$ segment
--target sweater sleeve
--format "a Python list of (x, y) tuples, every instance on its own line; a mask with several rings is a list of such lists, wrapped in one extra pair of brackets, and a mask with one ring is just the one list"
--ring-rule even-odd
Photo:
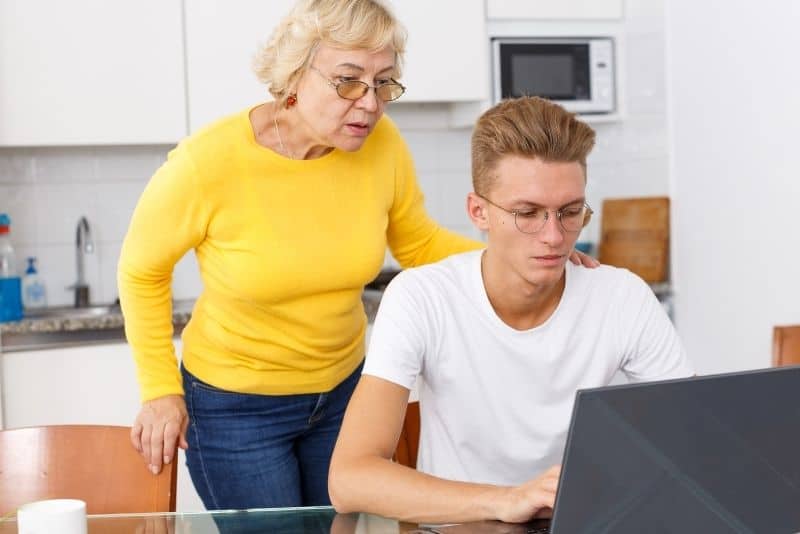
[(186, 148), (180, 146), (171, 152), (167, 160), (151, 179), (142, 194), (135, 209), (122, 246), (117, 273), (120, 301), (125, 321), (125, 332), (135, 360), (142, 402), (166, 395), (183, 393), (173, 342), (171, 283), (174, 266), (187, 251), (197, 246), (204, 238), (208, 218), (205, 197), (197, 179), (195, 167)]
[[(389, 213), (389, 223), (387, 231), (387, 240), (393, 255), (403, 268), (435, 262), (453, 254), (483, 248), (485, 244), (465, 237), (440, 226), (429, 216), (424, 207), (424, 198), (418, 184), (410, 152), (398, 132), (397, 138), (399, 147), (396, 156), (394, 201)], [(464, 202), (464, 200), (453, 197), (452, 202)]]

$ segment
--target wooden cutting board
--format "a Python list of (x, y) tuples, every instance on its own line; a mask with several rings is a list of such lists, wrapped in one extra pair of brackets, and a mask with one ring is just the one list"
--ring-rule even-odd
[(668, 281), (669, 249), (669, 197), (648, 197), (643, 198), (605, 199), (602, 208), (601, 233), (598, 258), (601, 263), (627, 268), (650, 283)]

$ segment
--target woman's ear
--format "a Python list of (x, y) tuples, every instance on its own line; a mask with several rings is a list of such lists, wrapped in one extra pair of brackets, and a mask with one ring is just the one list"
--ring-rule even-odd
[(474, 192), (470, 192), (467, 197), (466, 202), (466, 208), (469, 217), (477, 229), (484, 231), (488, 231), (488, 212), (486, 208), (486, 204), (484, 200)]

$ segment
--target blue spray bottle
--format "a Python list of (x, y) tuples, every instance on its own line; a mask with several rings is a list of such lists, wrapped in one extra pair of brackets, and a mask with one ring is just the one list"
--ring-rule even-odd
[(10, 240), (10, 219), (8, 215), (0, 212), (0, 322), (16, 321), (22, 319), (21, 281), (16, 270), (16, 256)]

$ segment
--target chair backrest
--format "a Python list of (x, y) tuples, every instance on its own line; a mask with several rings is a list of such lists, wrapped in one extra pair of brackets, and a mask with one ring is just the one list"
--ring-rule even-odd
[(644, 197), (638, 198), (605, 199), (602, 206), (601, 232), (598, 250), (598, 259), (601, 263), (629, 269), (649, 283), (666, 282), (668, 278), (670, 221), (669, 216), (669, 197)]
[(800, 325), (793, 325), (789, 326), (776, 326), (773, 330), (773, 366), (797, 365), (800, 364)]
[(95, 514), (175, 511), (176, 499), (177, 459), (164, 468), (158, 476), (149, 471), (142, 458), (134, 449), (130, 440), (130, 427), (91, 425), (60, 425), (0, 430), (0, 514), (7, 513), (28, 502), (56, 498), (72, 498), (84, 500), (87, 504), (87, 513)]
[(420, 430), (420, 419), (419, 402), (410, 402), (408, 405), (403, 425), (400, 436), (393, 459), (398, 463), (412, 468), (416, 468)]

